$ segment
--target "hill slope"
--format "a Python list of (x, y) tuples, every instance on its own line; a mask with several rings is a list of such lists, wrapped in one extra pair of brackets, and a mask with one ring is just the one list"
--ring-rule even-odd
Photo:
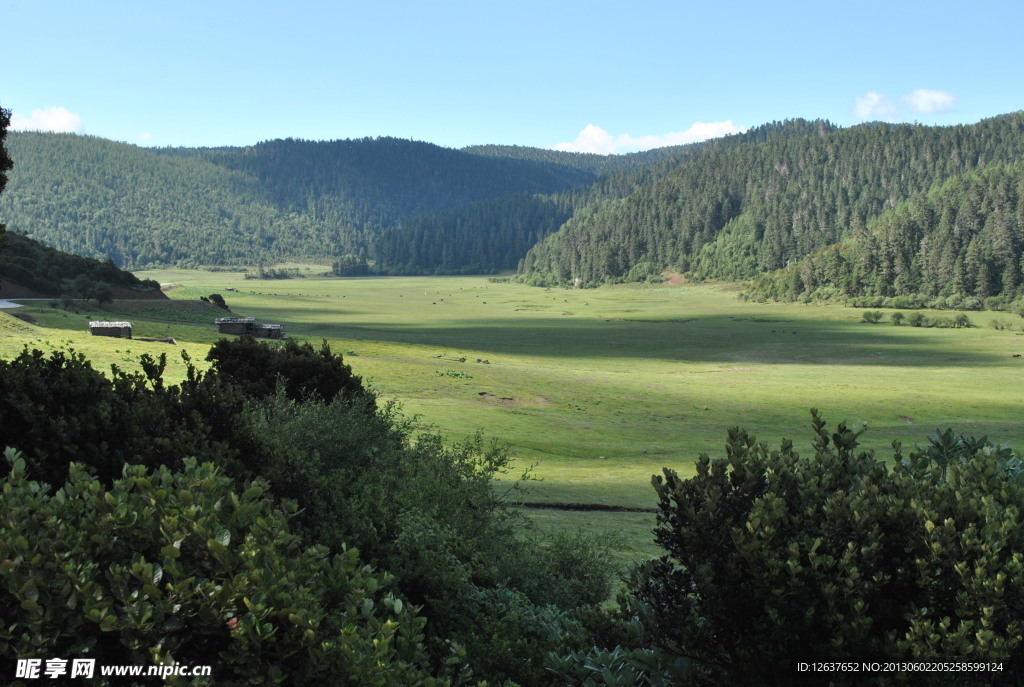
[(726, 148), (721, 146), (695, 159), (684, 161), (664, 177), (639, 188), (624, 198), (594, 202), (577, 212), (560, 230), (533, 248), (522, 262), (521, 274), (532, 283), (597, 283), (626, 280), (669, 269), (705, 277), (747, 278), (785, 266), (863, 229), (868, 222), (907, 198), (946, 180), (997, 163), (1010, 163), (1024, 158), (1024, 113), (1015, 113), (967, 126), (944, 127), (868, 125), (839, 130), (822, 129), (807, 136), (780, 136)]
[(133, 268), (153, 264), (223, 264), (313, 257), (322, 259), (351, 254), (366, 255), (371, 236), (406, 217), (449, 210), (489, 199), (529, 193), (552, 193), (592, 182), (593, 174), (570, 167), (526, 160), (489, 158), (416, 142), (393, 139), (324, 142), (272, 141), (245, 148), (151, 150), (88, 136), (12, 132), (7, 143), (15, 166), (0, 204), (0, 213), (11, 229), (70, 252), (110, 259)]
[(120, 297), (145, 298), (164, 298), (157, 282), (140, 280), (134, 275), (117, 267), (114, 263), (65, 253), (8, 230), (0, 236), (0, 297), (56, 296), (65, 293), (74, 293), (81, 297), (94, 298), (99, 292), (96, 287), (101, 284), (111, 288), (105, 292)]
[(757, 298), (794, 299), (816, 296), (894, 296), (951, 297), (959, 304), (964, 296), (980, 299), (1000, 297), (1004, 303), (1024, 293), (1024, 264), (1024, 163), (993, 166), (950, 179), (927, 193), (917, 194), (881, 216), (866, 230), (853, 233), (837, 244), (814, 253), (787, 268), (757, 278), (750, 293)]

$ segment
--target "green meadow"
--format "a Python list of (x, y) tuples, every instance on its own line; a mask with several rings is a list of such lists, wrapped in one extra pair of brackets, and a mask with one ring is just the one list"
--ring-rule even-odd
[[(861, 322), (863, 311), (834, 305), (760, 304), (741, 301), (734, 285), (626, 285), (590, 290), (545, 289), (472, 277), (331, 278), (320, 267), (304, 266), (302, 279), (246, 280), (242, 273), (165, 270), (138, 274), (165, 284), (170, 301), (121, 302), (77, 313), (34, 303), (18, 311), (36, 325), (0, 310), (0, 354), (10, 357), (26, 344), (45, 349), (70, 347), (88, 354), (98, 368), (114, 363), (130, 369), (139, 354), (168, 352), (170, 378), (184, 374), (178, 351), (183, 348), (198, 362), (217, 336), (213, 319), (225, 313), (197, 299), (205, 294), (222, 293), (233, 313), (284, 325), (289, 336), (317, 343), (325, 339), (385, 399), (394, 399), (423, 426), (453, 441), (479, 431), (510, 446), (519, 472), (531, 467), (528, 502), (649, 508), (655, 504), (649, 479), (666, 465), (686, 475), (701, 452), (721, 457), (728, 428), (741, 425), (771, 446), (788, 437), (806, 450), (810, 449), (809, 408), (818, 407), (831, 423), (868, 424), (863, 444), (885, 457), (894, 439), (910, 449), (935, 429), (947, 427), (1023, 447), (1019, 387), (1024, 372), (1022, 319), (1005, 313), (969, 312), (973, 329), (931, 329)], [(654, 554), (649, 513), (529, 511), (544, 528), (570, 527), (601, 535), (614, 531), (621, 536), (623, 556)], [(178, 346), (90, 337), (88, 319), (131, 319), (136, 337), (175, 337)], [(988, 325), (993, 318), (1013, 325), (999, 331)]]

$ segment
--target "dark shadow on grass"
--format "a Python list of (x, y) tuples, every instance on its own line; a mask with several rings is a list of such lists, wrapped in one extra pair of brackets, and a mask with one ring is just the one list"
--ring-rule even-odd
[(441, 326), (388, 325), (369, 321), (343, 321), (320, 325), (299, 324), (289, 329), (295, 336), (331, 336), (431, 346), (442, 352), (468, 350), (502, 354), (547, 357), (642, 358), (684, 362), (734, 364), (803, 364), (893, 366), (936, 368), (1012, 364), (1008, 357), (962, 349), (972, 332), (961, 329), (925, 329), (828, 321), (742, 321), (723, 316), (704, 316), (685, 320), (643, 321), (522, 316), (478, 320)]

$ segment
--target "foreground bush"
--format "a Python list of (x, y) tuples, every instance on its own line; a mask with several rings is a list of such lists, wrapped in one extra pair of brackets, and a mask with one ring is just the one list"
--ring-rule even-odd
[[(986, 442), (960, 442), (960, 453), (941, 452), (942, 435), (905, 461), (897, 444), (893, 470), (867, 453), (855, 451), (859, 434), (842, 425), (832, 434), (814, 414), (815, 456), (799, 457), (788, 440), (773, 452), (742, 430), (730, 430), (725, 460), (700, 456), (695, 477), (684, 480), (671, 470), (653, 480), (659, 499), (656, 538), (667, 554), (637, 569), (623, 614), (646, 622), (649, 642), (698, 661), (714, 684), (787, 685), (804, 678), (818, 685), (822, 676), (797, 675), (796, 661), (987, 661), (1001, 663), (1002, 673), (883, 676), (829, 675), (838, 684), (883, 684), (908, 678), (915, 684), (988, 684), (993, 678), (1013, 685), (1024, 677), (1024, 490), (1018, 484), (1019, 461)], [(945, 442), (956, 449), (951, 431)], [(938, 455), (959, 457), (937, 462)]]
[[(0, 674), (11, 678), (16, 658), (95, 658), (100, 665), (177, 663), (212, 666), (212, 678), (192, 684), (240, 685), (261, 684), (306, 685), (345, 684), (405, 686), (439, 684), (426, 676), (421, 638), (424, 621), (390, 592), (390, 580), (362, 564), (352, 548), (330, 557), (324, 548), (304, 546), (288, 527), (295, 508), (281, 510), (266, 495), (266, 483), (256, 482), (239, 491), (212, 466), (187, 461), (182, 473), (128, 466), (108, 490), (79, 466), (72, 465), (68, 482), (57, 491), (26, 479), (24, 459), (8, 450), (13, 469), (3, 482), (0, 522)], [(105, 684), (99, 675), (88, 684)]]
[(206, 357), (219, 377), (237, 387), (249, 398), (264, 398), (274, 394), (279, 384), (283, 386), (288, 397), (293, 400), (304, 400), (314, 396), (329, 402), (338, 396), (362, 403), (365, 408), (373, 408), (374, 396), (363, 387), (361, 380), (343, 360), (342, 356), (333, 353), (325, 340), (318, 350), (308, 343), (299, 343), (291, 339), (278, 346), (271, 346), (250, 336), (242, 336), (235, 339), (221, 339), (211, 349)]
[[(357, 547), (363, 561), (394, 575), (395, 593), (421, 608), (427, 623), (423, 633), (432, 672), (459, 680), (480, 679), (536, 684), (545, 677), (543, 662), (547, 653), (580, 650), (579, 609), (600, 604), (609, 597), (612, 565), (603, 545), (592, 540), (564, 537), (542, 542), (523, 536), (523, 522), (496, 487), (495, 478), (509, 469), (509, 452), (476, 436), (457, 444), (444, 444), (438, 436), (417, 433), (392, 405), (378, 404), (348, 367), (324, 345), (318, 351), (307, 345), (270, 346), (248, 339), (221, 341), (211, 353), (212, 368), (203, 374), (190, 365), (181, 385), (163, 384), (163, 359), (142, 358), (142, 372), (101, 374), (75, 353), (26, 351), (12, 362), (0, 361), (0, 440), (23, 451), (27, 476), (58, 488), (67, 481), (71, 463), (84, 464), (106, 487), (117, 483), (126, 464), (140, 464), (151, 470), (185, 470), (184, 456), (215, 464), (243, 493), (249, 480), (261, 479), (274, 499), (294, 501), (300, 508), (289, 518), (289, 528), (306, 546), (317, 545), (336, 555)], [(154, 522), (139, 520), (143, 540)]]
[[(125, 463), (180, 467), (182, 457), (190, 455), (204, 461), (230, 457), (234, 452), (224, 442), (230, 431), (230, 414), (241, 408), (242, 397), (236, 394), (230, 400), (224, 389), (199, 375), (182, 387), (165, 387), (160, 380), (164, 363), (143, 355), (143, 365), (150, 373), (129, 373), (113, 366), (108, 377), (92, 367), (83, 354), (72, 351), (55, 351), (49, 354), (27, 348), (12, 360), (0, 360), (0, 445), (16, 448), (24, 453), (29, 477), (60, 486), (68, 476), (68, 467), (73, 461), (87, 466), (107, 484), (119, 476)], [(10, 466), (2, 464), (0, 474), (5, 474)]]
[(601, 604), (611, 593), (612, 564), (603, 545), (580, 537), (556, 537), (543, 544), (522, 536), (524, 524), (518, 514), (507, 506), (494, 480), (509, 470), (509, 452), (476, 436), (460, 443), (444, 444), (437, 435), (416, 434), (391, 405), (368, 417), (360, 404), (340, 396), (329, 402), (317, 399), (295, 402), (281, 392), (251, 406), (244, 416), (247, 426), (271, 459), (259, 468), (279, 493), (299, 499), (304, 509), (296, 520), (305, 537), (333, 548), (345, 543), (358, 547), (367, 560), (395, 575), (397, 587), (405, 598), (421, 606), (427, 620), (427, 647), (438, 670), (448, 655), (453, 642), (465, 649), (467, 662), (475, 676), (495, 681), (513, 679), (525, 685), (540, 684), (547, 676), (542, 667), (548, 653), (577, 649), (583, 637), (573, 614), (578, 608)]

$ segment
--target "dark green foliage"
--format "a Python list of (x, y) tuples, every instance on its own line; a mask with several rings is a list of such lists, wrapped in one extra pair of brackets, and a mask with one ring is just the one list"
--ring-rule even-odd
[[(699, 660), (712, 671), (715, 684), (797, 685), (795, 661), (932, 660), (958, 657), (1003, 663), (1004, 673), (929, 677), (929, 684), (987, 684), (994, 674), (1012, 684), (1024, 677), (1024, 567), (1023, 489), (1011, 479), (1008, 457), (982, 440), (959, 440), (940, 434), (930, 447), (904, 461), (897, 445), (893, 470), (856, 448), (859, 433), (842, 425), (832, 434), (814, 412), (815, 456), (800, 458), (787, 440), (774, 452), (740, 429), (730, 430), (726, 459), (699, 458), (696, 477), (684, 481), (670, 469), (654, 480), (660, 508), (655, 535), (667, 555), (639, 569), (630, 586), (634, 596), (623, 611), (644, 621), (659, 646)], [(958, 452), (959, 459), (936, 464), (932, 451)], [(842, 684), (868, 684), (851, 678)]]
[(159, 284), (151, 280), (140, 280), (129, 272), (123, 271), (111, 262), (71, 255), (54, 249), (12, 231), (5, 234), (3, 248), (0, 252), (0, 274), (5, 279), (45, 295), (57, 296), (63, 293), (88, 293), (77, 297), (84, 298), (109, 300), (105, 295), (109, 294), (112, 286), (141, 291), (159, 290)]
[(377, 261), (377, 271), (390, 274), (428, 274), (485, 273), (516, 268), (519, 261), (530, 247), (559, 228), (572, 215), (571, 202), (563, 196), (518, 195), (478, 203), (465, 207), (440, 213), (421, 215), (403, 221), (382, 231), (373, 241), (371, 251)]
[(876, 324), (881, 321), (884, 317), (884, 313), (877, 311), (865, 311), (862, 315), (863, 321), (869, 323)]
[(346, 256), (332, 264), (332, 271), (335, 275), (343, 277), (350, 277), (369, 276), (371, 273), (369, 265), (364, 258), (357, 258), (354, 256)]
[(113, 298), (113, 293), (110, 285), (105, 283), (96, 281), (85, 275), (79, 275), (70, 280), (64, 280), (62, 283), (63, 290), (71, 293), (80, 299), (85, 301), (94, 300), (100, 305), (111, 302)]
[(0, 360), (0, 444), (21, 449), (27, 457), (30, 476), (56, 485), (63, 482), (70, 461), (85, 463), (107, 483), (119, 474), (124, 463), (179, 466), (181, 458), (189, 455), (223, 464), (234, 477), (253, 478), (267, 459), (265, 449), (251, 438), (248, 428), (239, 423), (245, 400), (273, 395), (279, 383), (291, 398), (343, 398), (355, 404), (366, 417), (374, 414), (375, 400), (348, 365), (325, 344), (319, 349), (292, 341), (276, 348), (244, 336), (237, 340), (223, 340), (211, 349), (212, 371), (203, 375), (192, 368), (180, 386), (164, 386), (162, 376), (165, 358), (142, 357), (143, 372), (130, 374), (113, 367), (109, 378), (93, 368), (81, 353), (55, 351), (48, 358), (41, 351), (24, 351), (12, 361)]
[[(13, 468), (4, 481), (0, 509), (0, 670), (10, 678), (16, 657), (89, 657), (104, 665), (151, 665), (166, 662), (212, 666), (212, 677), (188, 683), (200, 685), (282, 684), (287, 685), (362, 684), (403, 686), (441, 684), (427, 676), (422, 641), (423, 620), (392, 592), (390, 578), (363, 566), (353, 548), (330, 557), (324, 548), (306, 546), (288, 527), (295, 505), (278, 508), (267, 495), (267, 483), (260, 481), (237, 486), (210, 465), (186, 460), (181, 473), (126, 465), (123, 476), (107, 488), (74, 463), (67, 483), (57, 491), (26, 479), (24, 461), (9, 450)], [(114, 684), (98, 674), (91, 684)]]
[[(246, 339), (221, 343), (211, 351), (212, 369), (203, 375), (191, 367), (181, 385), (163, 384), (164, 359), (142, 358), (142, 373), (128, 374), (114, 368), (109, 379), (91, 368), (82, 355), (26, 351), (12, 362), (0, 361), (0, 441), (22, 449), (29, 474), (55, 486), (65, 483), (72, 462), (86, 463), (103, 484), (114, 484), (127, 463), (187, 472), (189, 454), (215, 463), (237, 484), (265, 478), (270, 495), (295, 501), (301, 508), (289, 516), (291, 530), (304, 541), (337, 553), (358, 546), (363, 560), (394, 574), (394, 587), (403, 599), (422, 606), (428, 622), (423, 634), (433, 670), (467, 680), (470, 676), (538, 685), (547, 653), (579, 650), (584, 635), (574, 614), (602, 602), (609, 595), (611, 568), (605, 548), (592, 540), (560, 536), (544, 542), (520, 536), (522, 523), (496, 488), (494, 478), (508, 470), (509, 453), (476, 437), (460, 444), (446, 445), (435, 435), (414, 435), (411, 421), (401, 419), (392, 405), (377, 409), (374, 398), (330, 348), (294, 344), (276, 347)], [(140, 531), (122, 535), (129, 552), (134, 545), (126, 538), (155, 536), (141, 520)]]
[(611, 650), (593, 648), (586, 652), (581, 651), (562, 656), (550, 655), (547, 664), (547, 669), (557, 680), (557, 684), (566, 687), (679, 687), (695, 683), (693, 663), (686, 658), (673, 656), (659, 649), (636, 648), (629, 650), (618, 646)]
[(257, 341), (250, 335), (231, 339), (221, 339), (211, 349), (206, 359), (212, 362), (214, 371), (221, 379), (239, 388), (245, 396), (257, 399), (268, 397), (274, 393), (279, 382), (283, 383), (287, 396), (295, 401), (315, 396), (328, 402), (340, 395), (347, 399), (360, 402), (366, 407), (373, 408), (374, 398), (363, 386), (360, 379), (343, 360), (340, 354), (334, 354), (325, 340), (318, 351), (309, 343), (299, 343), (290, 339), (280, 346), (273, 346)]
[[(242, 148), (151, 150), (86, 136), (22, 132), (11, 135), (8, 147), (18, 166), (0, 206), (12, 230), (33, 236), (65, 251), (112, 260), (135, 269), (149, 265), (175, 263), (183, 265), (272, 263), (287, 258), (371, 258), (378, 232), (414, 217), (449, 211), (490, 199), (541, 193), (548, 194), (591, 183), (595, 176), (571, 166), (473, 155), (425, 143), (388, 138), (335, 141), (276, 140)], [(443, 239), (454, 249), (456, 240)]]
[(88, 465), (107, 484), (121, 473), (123, 464), (138, 463), (153, 467), (163, 464), (180, 467), (182, 458), (191, 455), (207, 460), (228, 460), (234, 451), (222, 443), (230, 435), (231, 421), (222, 417), (220, 427), (211, 422), (209, 408), (240, 409), (242, 398), (199, 376), (181, 387), (164, 387), (159, 379), (165, 361), (144, 357), (143, 362), (151, 374), (127, 373), (114, 366), (109, 377), (92, 368), (82, 353), (55, 351), (47, 357), (40, 351), (25, 350), (11, 361), (0, 360), (0, 445), (17, 448), (25, 454), (29, 477), (59, 486), (67, 477), (68, 465), (74, 461)]
[[(839, 245), (814, 253), (781, 272), (759, 278), (750, 290), (755, 297), (787, 299), (804, 294), (812, 295), (823, 285), (835, 286), (837, 291), (826, 295), (840, 298), (852, 296), (879, 296), (909, 299), (907, 307), (926, 307), (968, 310), (1005, 309), (1014, 298), (1022, 295), (1021, 259), (1024, 254), (1024, 164), (990, 164), (981, 170), (959, 175), (913, 196), (894, 209), (878, 216), (865, 230), (850, 233)], [(785, 286), (799, 274), (801, 288), (794, 291)]]
[[(0, 107), (0, 193), (3, 192), (8, 180), (7, 174), (13, 167), (13, 162), (8, 153), (5, 143), (7, 135), (7, 129), (10, 123), (11, 111)], [(1, 235), (3, 230), (0, 230)]]
[(229, 310), (228, 306), (225, 300), (222, 295), (217, 293), (213, 293), (208, 296), (208, 301), (220, 308), (225, 310)]
[(605, 549), (593, 541), (558, 537), (545, 548), (516, 534), (521, 524), (495, 489), (494, 478), (508, 470), (509, 456), (499, 447), (485, 445), (479, 437), (448, 447), (435, 435), (416, 436), (390, 405), (373, 417), (340, 396), (329, 403), (314, 399), (296, 403), (279, 393), (248, 411), (248, 424), (271, 460), (257, 468), (282, 496), (295, 496), (304, 507), (296, 522), (306, 537), (334, 549), (344, 543), (358, 547), (366, 559), (395, 575), (403, 597), (424, 607), (429, 648), (438, 666), (449, 653), (452, 641), (462, 646), (475, 675), (499, 680), (511, 677), (524, 684), (535, 684), (547, 653), (575, 648), (582, 635), (570, 614), (577, 607), (601, 603), (610, 593), (610, 566)]
[[(949, 179), (999, 163), (1014, 163), (1024, 154), (1024, 115), (1017, 113), (966, 126), (934, 127), (903, 125), (891, 127), (863, 126), (837, 130), (826, 123), (787, 122), (763, 137), (729, 140), (701, 149), (700, 154), (676, 161), (674, 169), (630, 190), (622, 199), (607, 203), (607, 195), (577, 209), (571, 221), (526, 254), (520, 271), (527, 282), (590, 285), (624, 280), (635, 265), (645, 260), (657, 268), (688, 272), (699, 278), (748, 278), (784, 267), (809, 255), (816, 255), (815, 270), (789, 268), (786, 279), (773, 284), (773, 298), (794, 297), (828, 285), (848, 293), (858, 293), (862, 283), (849, 283), (850, 278), (875, 279), (895, 293), (907, 293), (915, 272), (913, 263), (893, 259), (887, 263), (870, 247), (862, 252), (866, 263), (848, 267), (848, 250), (833, 247), (840, 239), (862, 237), (869, 222), (902, 201)], [(1008, 263), (1013, 253), (1012, 231), (1002, 230), (1000, 261), (987, 263), (984, 249), (978, 245), (977, 273), (965, 262), (962, 269), (976, 288), (960, 292), (987, 296), (998, 292), (1002, 283), (1020, 283), (1019, 277), (991, 268)], [(884, 249), (903, 256), (916, 249), (921, 236), (905, 231), (897, 244)], [(1012, 211), (1001, 212), (1003, 226), (1011, 227)], [(927, 246), (941, 256), (942, 241)]]
[[(11, 113), (10, 111), (0, 107), (0, 193), (1, 195), (7, 183), (7, 172), (13, 168), (13, 163), (8, 154), (4, 144), (7, 134), (7, 127), (9, 126)], [(6, 231), (6, 225), (0, 222), (0, 256), (3, 256), (4, 240), (4, 235)]]
[(950, 467), (961, 466), (969, 462), (979, 453), (984, 453), (995, 460), (996, 468), (1001, 471), (1010, 483), (1024, 487), (1024, 475), (1021, 468), (1021, 461), (1007, 444), (998, 446), (988, 440), (987, 436), (977, 437), (961, 434), (957, 436), (950, 427), (943, 431), (937, 430), (927, 438), (927, 446), (916, 445), (916, 450), (905, 459), (901, 460), (901, 464), (912, 472), (919, 473), (926, 472), (933, 468), (939, 468), (941, 479), (947, 480)]

